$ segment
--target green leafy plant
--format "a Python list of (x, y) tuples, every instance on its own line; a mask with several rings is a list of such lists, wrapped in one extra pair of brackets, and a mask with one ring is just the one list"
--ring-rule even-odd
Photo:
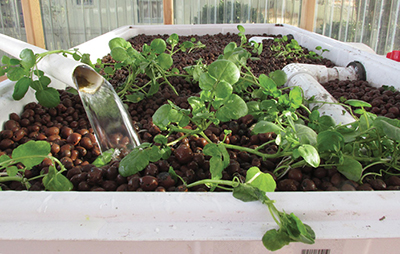
[(325, 52), (329, 52), (329, 50), (328, 49), (324, 49), (320, 46), (318, 46), (314, 49), (321, 52), (320, 53), (319, 56), (316, 52), (312, 51), (309, 51), (308, 55), (306, 55), (307, 58), (314, 59), (321, 59), (323, 58), (322, 54)]
[[(325, 162), (324, 166), (329, 167), (336, 166), (337, 170), (349, 179), (360, 183), (367, 175), (380, 176), (384, 173), (389, 174), (400, 171), (399, 162), (400, 121), (396, 119), (392, 119), (376, 115), (366, 111), (364, 107), (371, 107), (371, 105), (365, 102), (357, 100), (347, 100), (343, 106), (347, 107), (355, 119), (353, 123), (345, 126), (329, 124), (324, 128), (320, 126), (320, 131), (317, 137), (317, 145), (318, 151), (321, 157)], [(382, 169), (378, 172), (373, 171), (369, 172), (367, 169), (378, 166)], [(315, 115), (309, 118), (314, 120), (319, 117)], [(312, 121), (309, 125), (314, 128), (319, 128), (314, 126)], [(353, 112), (350, 106), (356, 108)], [(355, 113), (361, 116), (356, 117)]]
[[(45, 141), (28, 141), (28, 142), (17, 147), (12, 153), (11, 158), (7, 155), (2, 155), (0, 158), (0, 183), (5, 182), (14, 181), (21, 182), (28, 190), (31, 186), (30, 181), (41, 178), (46, 190), (53, 191), (70, 191), (73, 187), (72, 183), (62, 174), (66, 169), (62, 163), (56, 158), (49, 155), (51, 148), (50, 144)], [(40, 175), (30, 178), (26, 178), (24, 175), (27, 170), (31, 170), (34, 166), (38, 165), (45, 159), (49, 159), (51, 162), (47, 173), (41, 171)], [(61, 169), (60, 171), (55, 168), (57, 164)]]
[(291, 39), (290, 42), (286, 35), (285, 35), (281, 37), (283, 38), (275, 38), (274, 41), (278, 44), (276, 45), (272, 45), (270, 46), (271, 50), (276, 52), (274, 57), (283, 57), (287, 59), (299, 58), (304, 57), (312, 59), (322, 59), (322, 54), (325, 52), (330, 51), (327, 49), (322, 49), (322, 46), (318, 46), (314, 49), (321, 52), (320, 56), (315, 52), (314, 51), (310, 51), (306, 54), (303, 49), (298, 43), (295, 39)]
[[(271, 175), (260, 172), (258, 168), (252, 168), (248, 170), (245, 183), (241, 183), (237, 176), (232, 180), (222, 180), (222, 172), (228, 166), (230, 158), (227, 149), (248, 152), (259, 156), (264, 160), (283, 157), (291, 158), (275, 171), (278, 176), (281, 169), (309, 165), (316, 167), (320, 164), (320, 158), (314, 146), (317, 134), (311, 128), (294, 122), (299, 120), (296, 114), (295, 110), (303, 105), (302, 93), (300, 88), (295, 88), (287, 94), (283, 94), (277, 84), (281, 85), (287, 80), (283, 72), (279, 71), (273, 73), (268, 76), (262, 75), (258, 78), (254, 76), (246, 65), (247, 61), (250, 57), (250, 53), (242, 47), (238, 47), (233, 42), (226, 46), (223, 56), (207, 66), (199, 63), (188, 69), (194, 80), (198, 82), (201, 91), (199, 95), (187, 98), (191, 109), (183, 109), (169, 101), (158, 109), (152, 117), (153, 123), (163, 130), (169, 133), (165, 136), (160, 134), (154, 138), (154, 144), (144, 143), (120, 161), (119, 173), (124, 176), (132, 175), (144, 170), (149, 163), (168, 158), (171, 153), (170, 147), (188, 136), (199, 136), (205, 139), (208, 143), (203, 149), (203, 154), (210, 157), (210, 167), (211, 179), (206, 179), (188, 184), (170, 169), (170, 174), (180, 179), (188, 189), (198, 185), (204, 184), (212, 190), (218, 188), (233, 191), (235, 197), (245, 201), (252, 201), (259, 200), (268, 206), (274, 218), (280, 227), (278, 231), (268, 231), (267, 235), (276, 239), (280, 243), (270, 242), (266, 236), (263, 242), (267, 248), (273, 250), (278, 249), (292, 241), (301, 241), (307, 243), (313, 243), (315, 237), (310, 227), (304, 225), (295, 215), (280, 212), (273, 206), (273, 202), (262, 193), (266, 191), (273, 191), (276, 185)], [(249, 90), (266, 98), (273, 98), (276, 103), (280, 103), (286, 110), (279, 114), (274, 115), (276, 123), (261, 121), (256, 124), (253, 129), (253, 134), (273, 132), (279, 133), (275, 143), (280, 146), (280, 150), (274, 154), (264, 153), (259, 150), (269, 144), (269, 142), (257, 148), (244, 147), (223, 142), (213, 143), (204, 132), (211, 125), (238, 119), (248, 114), (248, 107), (244, 99), (235, 92), (245, 93)], [(176, 132), (180, 132), (184, 134), (181, 138), (168, 143), (168, 136)], [(184, 129), (190, 122), (196, 129)], [(225, 137), (230, 136), (230, 131), (225, 130)]]
[(13, 99), (18, 100), (22, 99), (30, 88), (34, 89), (36, 98), (40, 104), (46, 107), (55, 107), (59, 104), (60, 100), (58, 91), (55, 88), (49, 87), (51, 80), (44, 72), (38, 69), (37, 65), (42, 59), (48, 55), (61, 53), (63, 56), (71, 55), (75, 60), (92, 65), (88, 54), (82, 54), (76, 49), (71, 51), (67, 50), (59, 50), (49, 51), (38, 54), (34, 54), (32, 50), (28, 49), (23, 49), (20, 54), (20, 59), (10, 58), (8, 56), (4, 55), (1, 60), (3, 66), (0, 67), (0, 76), (7, 74), (8, 79), (12, 81), (17, 81), (14, 87)]
[[(145, 97), (151, 96), (157, 92), (160, 86), (164, 83), (168, 84), (175, 94), (177, 94), (176, 90), (173, 85), (169, 82), (168, 78), (171, 76), (179, 76), (179, 70), (175, 68), (168, 72), (173, 63), (172, 55), (179, 51), (190, 53), (193, 49), (205, 47), (201, 42), (196, 42), (194, 38), (190, 41), (186, 41), (179, 44), (179, 37), (177, 34), (173, 34), (165, 41), (159, 38), (152, 41), (149, 45), (145, 44), (143, 47), (142, 52), (139, 52), (133, 48), (131, 44), (122, 38), (113, 38), (109, 43), (112, 58), (119, 62), (113, 68), (125, 68), (129, 70), (129, 75), (122, 88), (118, 90), (118, 95), (126, 100), (134, 103), (139, 101)], [(136, 78), (140, 73), (145, 73), (151, 80), (143, 86), (136, 85)], [(157, 81), (163, 79), (161, 83)], [(149, 89), (144, 89), (149, 85)]]

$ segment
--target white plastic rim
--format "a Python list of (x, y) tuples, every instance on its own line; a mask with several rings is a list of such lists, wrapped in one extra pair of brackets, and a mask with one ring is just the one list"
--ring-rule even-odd
[[(87, 192), (26, 192), (7, 191), (0, 193), (0, 236), (0, 254), (17, 253), (70, 253), (73, 247), (75, 253), (89, 253), (94, 250), (98, 253), (156, 253), (162, 251), (167, 254), (171, 253), (268, 253), (262, 245), (260, 239), (268, 229), (276, 228), (267, 208), (257, 202), (244, 203), (232, 197), (232, 193), (165, 193), (103, 192), (99, 193)], [(400, 193), (392, 191), (375, 191), (371, 192), (283, 192), (267, 194), (270, 198), (276, 200), (277, 208), (294, 213), (315, 230), (317, 237), (316, 245), (292, 244), (275, 253), (288, 253), (301, 254), (302, 250), (329, 249), (332, 253), (377, 253), (377, 245), (383, 253), (396, 253), (400, 241)], [(359, 61), (366, 67), (368, 80), (381, 85), (399, 85), (393, 73), (400, 64), (360, 50), (343, 43), (292, 26), (256, 25), (243, 24), (248, 34), (293, 34), (295, 39), (302, 45), (312, 49), (318, 46), (331, 50), (323, 55), (342, 67), (355, 60)], [(142, 33), (153, 34), (177, 33), (181, 35), (200, 34), (237, 33), (236, 25), (184, 25), (180, 26), (148, 26), (122, 27), (78, 46), (81, 52), (90, 53), (93, 61), (109, 52), (108, 41), (115, 37), (129, 38)], [(5, 122), (10, 112), (21, 112), (23, 105), (35, 98), (31, 95), (18, 102), (13, 102), (11, 96), (13, 82), (5, 81), (0, 84), (0, 107), (2, 107), (1, 122)]]

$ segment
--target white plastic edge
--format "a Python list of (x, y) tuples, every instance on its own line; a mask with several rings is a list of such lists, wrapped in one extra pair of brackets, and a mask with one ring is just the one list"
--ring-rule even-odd
[[(259, 240), (266, 231), (277, 227), (265, 206), (258, 202), (245, 203), (232, 197), (232, 193), (182, 193), (88, 192), (2, 192), (2, 216), (0, 216), (0, 239), (9, 240), (15, 239), (36, 240), (86, 240), (129, 241), (200, 241)], [(318, 239), (398, 238), (400, 222), (398, 215), (400, 203), (400, 192), (380, 192), (319, 192), (267, 193), (270, 198), (276, 200), (276, 205), (279, 210), (283, 209), (289, 213), (294, 213), (305, 223), (310, 225), (314, 230)]]

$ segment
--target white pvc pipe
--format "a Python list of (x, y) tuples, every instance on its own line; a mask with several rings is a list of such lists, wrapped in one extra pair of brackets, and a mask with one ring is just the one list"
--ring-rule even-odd
[[(352, 67), (328, 68), (324, 66), (317, 65), (299, 64), (295, 63), (285, 66), (282, 70), (287, 74), (287, 79), (286, 86), (298, 86), (302, 88), (305, 98), (309, 98), (314, 97), (316, 101), (321, 101), (331, 103), (338, 103), (336, 99), (330, 94), (326, 90), (318, 81), (326, 82), (330, 80), (338, 79), (340, 80), (347, 79), (356, 80), (355, 70), (353, 74)], [(353, 122), (356, 120), (340, 105), (336, 104), (310, 103), (311, 107), (319, 106), (319, 112), (323, 115), (331, 116), (337, 124), (348, 124)]]
[(355, 80), (357, 79), (357, 75), (356, 70), (352, 67), (337, 67), (329, 68), (325, 66), (321, 65), (307, 64), (296, 63), (295, 65), (297, 65), (303, 68), (304, 69), (309, 73), (320, 83), (325, 83), (329, 81), (338, 79), (339, 80)]
[[(91, 67), (83, 63), (78, 62), (70, 58), (65, 57), (61, 55), (56, 54), (52, 54), (43, 58), (38, 64), (38, 69), (43, 71), (47, 74), (71, 87), (77, 88), (74, 82), (73, 75), (75, 69), (79, 66), (86, 66), (91, 69)], [(0, 34), (0, 49), (14, 57), (19, 58), (20, 53), (22, 50), (27, 48), (32, 50), (36, 54), (44, 53), (46, 50), (38, 47), (16, 39), (2, 34)]]

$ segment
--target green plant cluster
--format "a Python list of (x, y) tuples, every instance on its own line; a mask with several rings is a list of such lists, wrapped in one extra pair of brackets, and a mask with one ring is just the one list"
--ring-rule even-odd
[[(173, 34), (165, 41), (159, 38), (152, 41), (150, 45), (144, 44), (142, 52), (139, 52), (133, 48), (131, 44), (122, 38), (115, 38), (110, 41), (109, 45), (113, 59), (120, 62), (113, 67), (117, 69), (123, 67), (128, 69), (129, 75), (122, 89), (119, 89), (118, 94), (121, 97), (126, 101), (135, 103), (140, 101), (145, 97), (151, 96), (157, 92), (160, 86), (164, 83), (168, 84), (174, 92), (178, 95), (173, 85), (168, 80), (168, 76), (179, 76), (179, 70), (175, 68), (170, 69), (173, 63), (172, 55), (179, 51), (190, 53), (193, 49), (205, 47), (201, 42), (196, 42), (195, 37), (190, 41), (186, 41), (179, 44), (179, 37), (177, 34)], [(145, 73), (151, 80), (143, 86), (136, 85), (137, 74)], [(157, 82), (162, 78), (163, 82)], [(145, 90), (148, 85), (149, 89)]]
[[(73, 187), (72, 183), (62, 174), (66, 169), (62, 163), (57, 158), (50, 156), (51, 146), (47, 141), (29, 141), (21, 145), (14, 149), (10, 158), (7, 154), (0, 157), (0, 182), (5, 182), (14, 181), (21, 182), (28, 190), (31, 185), (29, 182), (42, 177), (42, 182), (46, 190), (53, 191), (70, 191)], [(35, 166), (40, 164), (46, 158), (50, 160), (51, 164), (49, 167), (48, 172), (40, 172), (41, 175), (30, 178), (25, 178), (25, 171), (31, 169)], [(57, 164), (61, 169), (60, 171), (55, 168)], [(5, 172), (1, 172), (5, 170)]]
[(10, 58), (8, 56), (4, 55), (1, 60), (3, 65), (0, 68), (0, 76), (7, 74), (8, 79), (12, 81), (17, 81), (14, 87), (13, 99), (18, 100), (22, 99), (31, 87), (35, 92), (35, 96), (40, 104), (46, 107), (56, 107), (60, 102), (59, 92), (54, 88), (50, 87), (51, 80), (43, 71), (39, 70), (37, 64), (47, 55), (60, 53), (65, 56), (70, 55), (76, 60), (93, 66), (91, 62), (88, 54), (82, 54), (76, 49), (71, 51), (67, 50), (58, 50), (43, 52), (45, 53), (34, 54), (31, 49), (23, 49), (19, 55), (20, 59)]
[(322, 49), (322, 47), (321, 46), (317, 46), (314, 50), (320, 51), (320, 55), (313, 51), (309, 51), (308, 53), (305, 53), (304, 50), (295, 39), (291, 39), (289, 42), (288, 36), (285, 35), (281, 37), (283, 38), (275, 38), (274, 41), (278, 44), (270, 46), (271, 50), (276, 52), (274, 57), (282, 57), (287, 59), (291, 59), (300, 58), (304, 57), (312, 59), (323, 59), (322, 54), (330, 50), (326, 49)]

